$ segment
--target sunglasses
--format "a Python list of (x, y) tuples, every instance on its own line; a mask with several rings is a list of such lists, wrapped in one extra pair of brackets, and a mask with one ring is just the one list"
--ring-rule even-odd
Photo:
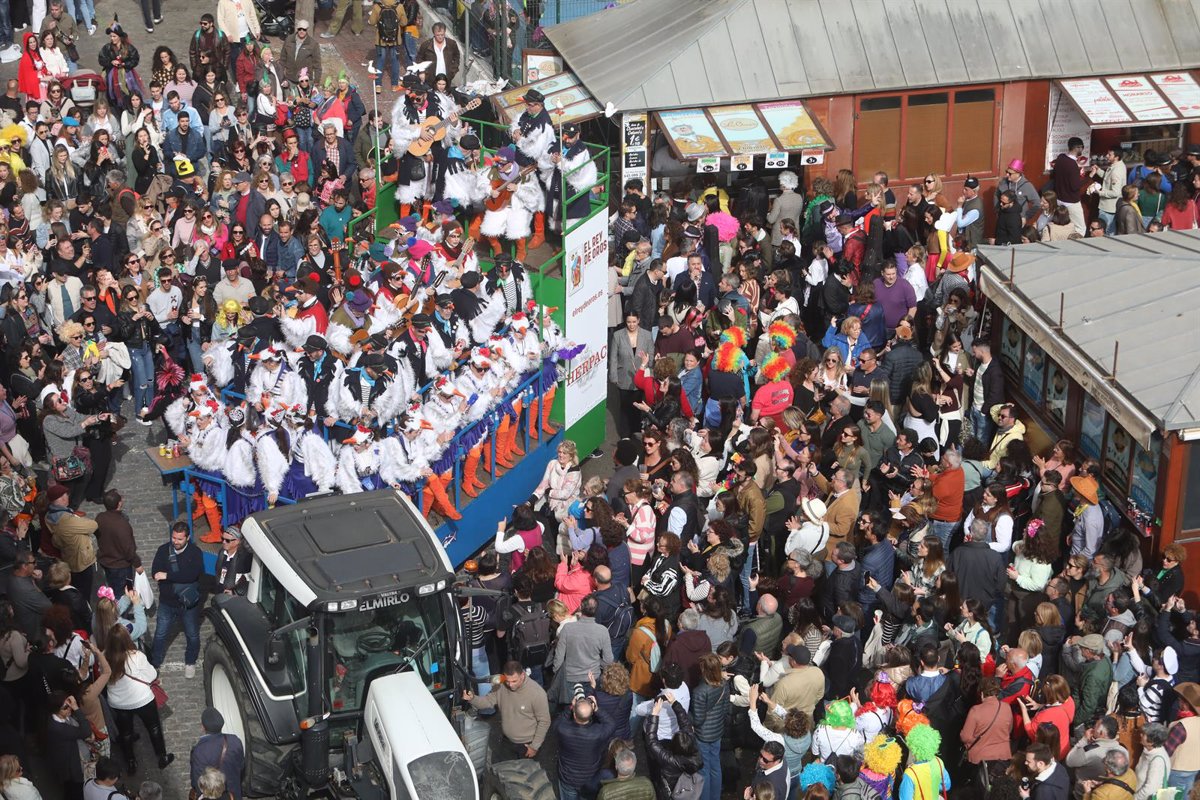
[(88, 383), (93, 382), (93, 377), (89, 375), (87, 376), (80, 376), (79, 381), (82, 383)]
[(154, 232), (158, 232), (163, 230), (163, 226), (162, 225), (158, 225), (156, 226), (152, 226), (151, 231)]
[(221, 542), (226, 543), (237, 541), (235, 538), (229, 537), (222, 537)]

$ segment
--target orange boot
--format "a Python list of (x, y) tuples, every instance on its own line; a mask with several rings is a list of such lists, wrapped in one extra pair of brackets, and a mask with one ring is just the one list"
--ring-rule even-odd
[(541, 399), (536, 397), (530, 401), (530, 408), (527, 425), (527, 431), (531, 440), (538, 440), (540, 436), (538, 425), (538, 417)]
[(411, 203), (400, 203), (400, 218), (403, 219), (411, 215), (412, 205)]
[(511, 468), (514, 466), (511, 456), (511, 450), (509, 444), (509, 435), (512, 424), (512, 419), (505, 415), (501, 420), (498, 430), (494, 438), (496, 443), (496, 452), (495, 459), (497, 465), (507, 468)]
[(494, 466), (492, 462), (492, 436), (481, 443), (481, 447), (484, 471), (495, 477), (501, 476), (503, 472), (500, 468), (501, 466), (498, 455)]
[(545, 243), (545, 216), (544, 212), (536, 212), (533, 218), (533, 235), (528, 244), (529, 249), (536, 249)]
[(450, 481), (450, 473), (440, 475), (434, 474), (427, 479), (426, 494), (433, 496), (433, 504), (438, 513), (447, 520), (456, 521), (461, 520), (462, 516), (455, 508), (447, 492), (447, 488)]
[(522, 404), (519, 400), (514, 402), (514, 408), (516, 412), (516, 416), (513, 422), (510, 426), (508, 444), (510, 453), (517, 456), (521, 456), (525, 455), (525, 451), (521, 446), (519, 434), (519, 421), (521, 418)]
[(488, 236), (490, 237), (485, 237), (491, 248), (493, 258), (501, 253), (502, 247), (496, 237)]
[(214, 499), (206, 495), (202, 495), (203, 508), (204, 514), (207, 519), (210, 531), (199, 539), (203, 543), (220, 543), (223, 531), (222, 518), (219, 506)]
[(422, 211), (420, 219), (421, 224), (426, 224), (432, 209), (432, 205), (429, 201), (422, 202)]
[(480, 241), (480, 230), (483, 219), (483, 214), (481, 213), (476, 215), (469, 225), (468, 231), (469, 237), (476, 241)]
[(192, 519), (195, 520), (202, 518), (204, 515), (203, 494), (197, 489), (194, 493), (193, 498), (193, 506)]
[[(549, 419), (553, 406), (553, 402), (556, 391), (556, 387), (552, 386), (545, 394), (542, 399), (541, 417), (540, 421), (542, 431), (551, 436), (557, 433), (557, 429), (551, 425)], [(534, 421), (534, 427), (538, 426), (536, 418)]]
[(474, 498), (478, 496), (478, 490), (483, 489), (484, 485), (478, 478), (477, 472), (481, 458), (482, 445), (478, 444), (469, 451), (464, 465), (462, 487), (463, 492), (469, 497)]
[(524, 238), (516, 240), (516, 252), (514, 256), (515, 260), (524, 264), (527, 257), (527, 246), (526, 241)]

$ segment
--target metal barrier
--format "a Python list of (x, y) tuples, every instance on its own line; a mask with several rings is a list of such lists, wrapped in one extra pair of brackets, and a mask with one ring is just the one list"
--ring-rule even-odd
[[(231, 524), (240, 524), (241, 520), (232, 522), (227, 519), (228, 499), (228, 494), (231, 490), (237, 492), (237, 489), (232, 489), (224, 478), (193, 467), (184, 468), (180, 489), (184, 493), (185, 517), (188, 526), (189, 536), (194, 539), (193, 498), (199, 487), (194, 481), (201, 480), (219, 485), (219, 489), (216, 497), (221, 513), (222, 526), (226, 527)], [(276, 505), (280, 504), (287, 505), (295, 504), (299, 500), (279, 495), (276, 501)], [(264, 501), (268, 497), (264, 491)]]

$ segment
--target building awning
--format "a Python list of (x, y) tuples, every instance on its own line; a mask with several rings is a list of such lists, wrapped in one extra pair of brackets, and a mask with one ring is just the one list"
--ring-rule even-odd
[[(497, 115), (503, 123), (511, 125), (525, 109), (524, 96), (528, 89), (536, 89), (545, 96), (545, 108), (556, 126), (568, 122), (581, 122), (601, 115), (605, 112), (592, 95), (580, 82), (573, 72), (565, 71), (558, 74), (491, 96)], [(560, 105), (563, 111), (557, 111)]]
[(1200, 87), (1191, 73), (1186, 71), (1160, 73), (1130, 74), (1093, 78), (1068, 79), (1055, 82), (1084, 116), (1091, 128), (1132, 127), (1176, 123), (1200, 119)]
[(833, 149), (830, 138), (802, 100), (791, 100), (765, 103), (751, 103), (655, 112), (659, 128), (666, 136), (674, 155), (681, 160), (715, 156), (722, 157), (815, 149)]
[[(1170, 231), (1159, 233), (1083, 239), (1005, 247), (981, 245), (980, 283), (988, 298), (1058, 364), (1137, 441), (1148, 449), (1154, 432), (1200, 428), (1200, 345), (1197, 335), (1197, 304), (1200, 300), (1200, 231)], [(1114, 353), (1119, 349), (1114, 380)]]

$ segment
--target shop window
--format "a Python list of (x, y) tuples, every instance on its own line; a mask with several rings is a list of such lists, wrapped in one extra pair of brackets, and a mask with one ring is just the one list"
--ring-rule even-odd
[(1022, 389), (1024, 393), (1035, 406), (1041, 406), (1044, 398), (1044, 385), (1047, 359), (1045, 353), (1040, 346), (1030, 340), (1026, 349), (1022, 374)]
[(1079, 443), (1081, 451), (1090, 458), (1100, 459), (1107, 414), (1102, 405), (1089, 395), (1084, 394), (1082, 405), (1082, 416), (1080, 422), (1080, 434)]
[(1045, 404), (1047, 409), (1060, 428), (1065, 428), (1070, 378), (1062, 367), (1050, 360), (1049, 364)]
[(995, 91), (990, 89), (957, 92), (954, 99), (954, 133), (951, 146), (951, 163), (949, 172), (953, 174), (990, 172), (995, 161)]
[(899, 175), (902, 105), (900, 96), (862, 99), (856, 127), (855, 153), (859, 164), (871, 165), (870, 171), (882, 171), (890, 175)]
[(942, 175), (994, 175), (996, 160), (996, 109), (998, 89), (991, 87), (942, 92), (931, 92), (863, 98), (859, 101), (855, 129), (854, 159), (856, 174), (866, 175), (878, 170), (886, 171), (894, 180), (909, 181), (931, 173)]
[(1026, 336), (1019, 327), (1004, 316), (1001, 328), (1001, 346), (1000, 359), (1006, 368), (1016, 375), (1020, 375)]
[(1121, 490), (1123, 497), (1127, 497), (1129, 488), (1129, 470), (1133, 449), (1133, 440), (1114, 418), (1110, 417), (1107, 426), (1103, 464), (1103, 475), (1108, 484)]

